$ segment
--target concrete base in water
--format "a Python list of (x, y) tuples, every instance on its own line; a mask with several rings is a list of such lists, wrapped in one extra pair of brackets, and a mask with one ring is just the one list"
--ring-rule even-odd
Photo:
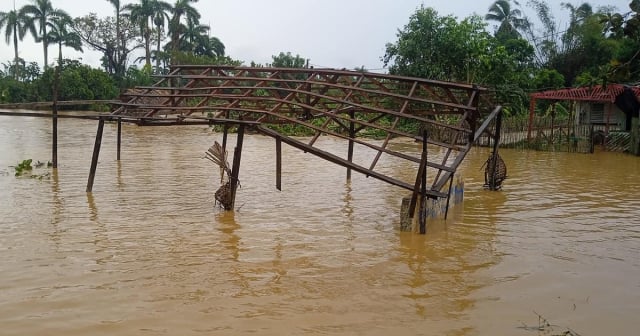
[[(400, 230), (404, 232), (417, 232), (419, 225), (419, 210), (420, 198), (419, 196), (414, 216), (410, 219), (409, 212), (409, 208), (411, 200), (411, 194), (402, 199), (401, 209), (400, 214), (401, 218), (400, 225)], [(430, 219), (446, 216), (445, 215), (447, 204), (447, 199), (428, 199), (426, 203), (426, 213), (427, 227)], [(464, 198), (464, 181), (461, 176), (457, 175), (454, 180), (449, 196), (450, 200), (449, 205), (450, 211), (453, 207), (462, 203)]]

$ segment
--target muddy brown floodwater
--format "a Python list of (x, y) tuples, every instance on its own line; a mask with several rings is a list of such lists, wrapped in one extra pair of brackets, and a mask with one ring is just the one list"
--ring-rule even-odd
[[(237, 213), (226, 213), (214, 207), (213, 195), (218, 186), (219, 171), (202, 158), (205, 150), (222, 136), (202, 127), (158, 128), (124, 127), (122, 162), (115, 161), (115, 125), (107, 124), (93, 195), (84, 193), (96, 128), (96, 122), (60, 119), (59, 170), (42, 179), (15, 178), (11, 166), (24, 159), (49, 160), (50, 120), (4, 117), (0, 121), (0, 334), (5, 335), (400, 335), (539, 335), (537, 313), (548, 319), (557, 334), (570, 328), (582, 335), (636, 335), (640, 313), (640, 157), (600, 152), (593, 155), (502, 150), (510, 176), (501, 192), (483, 191), (481, 166), (489, 153), (487, 149), (474, 149), (460, 170), (466, 181), (465, 204), (456, 208), (448, 222), (431, 222), (426, 236), (398, 232), (400, 199), (407, 192), (357, 174), (350, 185), (345, 184), (345, 170), (284, 145), (283, 192), (275, 191), (275, 141), (254, 134), (245, 138)], [(380, 170), (409, 178), (416, 172), (382, 159)], [(345, 143), (322, 138), (321, 147), (346, 149)], [(398, 150), (420, 151), (413, 143), (394, 143)], [(42, 168), (33, 172), (40, 174), (52, 171)]]

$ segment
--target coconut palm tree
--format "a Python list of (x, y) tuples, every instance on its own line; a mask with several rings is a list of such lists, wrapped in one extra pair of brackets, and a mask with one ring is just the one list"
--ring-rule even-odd
[(14, 78), (17, 79), (19, 74), (18, 67), (19, 69), (19, 58), (18, 41), (22, 41), (28, 28), (28, 21), (24, 15), (21, 12), (14, 9), (14, 10), (7, 12), (0, 12), (0, 30), (5, 29), (5, 35), (6, 43), (9, 44), (12, 37), (13, 38), (14, 52)]
[[(52, 23), (52, 19), (57, 16), (69, 16), (62, 10), (53, 8), (50, 0), (32, 0), (32, 4), (26, 5), (20, 9), (20, 15), (27, 17), (28, 22), (27, 26), (36, 41), (42, 43), (44, 56), (44, 65), (45, 71), (48, 66), (48, 54), (49, 36), (47, 32), (48, 27), (50, 27)], [(37, 31), (35, 25), (37, 24), (38, 28)]]
[[(517, 38), (521, 36), (519, 31), (525, 29), (528, 24), (526, 19), (522, 17), (522, 11), (516, 8), (512, 10), (511, 1), (509, 0), (497, 0), (489, 7), (489, 12), (485, 15), (485, 19), (489, 21), (495, 21), (499, 23), (499, 27), (496, 33), (496, 36), (504, 36), (507, 38)], [(518, 1), (512, 1), (515, 5), (519, 6)]]
[(172, 52), (177, 52), (179, 48), (181, 35), (184, 33), (184, 26), (181, 22), (182, 17), (186, 17), (187, 22), (197, 25), (201, 17), (200, 13), (191, 4), (196, 2), (199, 0), (177, 0), (171, 10), (172, 15), (169, 27), (171, 36), (171, 46)]

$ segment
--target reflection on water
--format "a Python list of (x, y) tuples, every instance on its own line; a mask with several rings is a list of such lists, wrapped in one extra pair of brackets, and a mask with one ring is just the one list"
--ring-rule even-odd
[[(205, 149), (222, 137), (203, 127), (146, 128), (124, 125), (122, 162), (115, 161), (115, 125), (107, 124), (93, 194), (84, 193), (96, 126), (90, 121), (60, 120), (59, 168), (47, 179), (14, 178), (8, 167), (23, 159), (48, 160), (50, 121), (39, 119), (3, 118), (0, 127), (0, 232), (0, 271), (0, 323), (3, 335), (43, 334), (86, 335), (141, 334), (218, 335), (241, 334), (449, 335), (530, 334), (521, 324), (536, 325), (534, 310), (560, 326), (566, 326), (584, 334), (634, 334), (640, 296), (640, 230), (637, 225), (640, 214), (640, 160), (623, 154), (599, 153), (595, 155), (502, 151), (511, 173), (502, 193), (484, 192), (481, 167), (489, 152), (476, 148), (462, 168), (466, 187), (464, 206), (454, 208), (448, 220), (430, 221), (428, 236), (397, 232), (400, 200), (406, 192), (358, 174), (347, 184), (345, 170), (285, 146), (283, 150), (283, 192), (274, 189), (275, 164), (273, 139), (253, 135), (246, 137), (238, 198), (241, 209), (233, 214), (215, 209), (213, 195), (219, 183), (218, 169), (202, 158)], [(416, 168), (382, 156), (377, 169), (410, 181)], [(322, 138), (317, 142), (322, 148), (344, 150), (347, 144)], [(420, 151), (413, 142), (393, 142), (395, 150)], [(371, 162), (370, 155), (356, 150), (355, 162)]]

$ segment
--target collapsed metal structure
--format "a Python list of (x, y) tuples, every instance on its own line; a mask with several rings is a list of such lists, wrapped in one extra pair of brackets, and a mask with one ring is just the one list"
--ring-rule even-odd
[[(352, 170), (413, 192), (409, 214), (414, 215), (418, 202), (423, 209), (425, 199), (448, 198), (447, 184), (451, 185), (455, 173), (473, 144), (501, 113), (501, 108), (497, 107), (491, 111), (482, 111), (479, 98), (485, 90), (477, 86), (381, 74), (331, 69), (305, 69), (195, 65), (173, 65), (168, 74), (159, 76), (159, 81), (154, 86), (138, 87), (125, 93), (108, 119), (118, 121), (118, 159), (120, 155), (120, 121), (135, 119), (140, 126), (198, 125), (196, 124), (223, 124), (223, 148), (227, 147), (227, 135), (230, 127), (237, 127), (237, 136), (231, 180), (233, 196), (237, 185), (244, 132), (247, 126), (276, 140), (276, 188), (281, 189), (281, 142), (347, 168), (347, 179), (351, 178)], [(415, 179), (405, 181), (377, 169), (382, 155), (407, 162), (417, 168)], [(391, 138), (404, 137), (422, 143), (422, 153), (411, 153), (392, 149), (390, 145)], [(331, 136), (349, 143), (344, 153), (331, 153), (318, 147), (319, 136)], [(304, 140), (279, 133), (277, 125), (292, 124), (313, 136)], [(90, 192), (97, 161), (103, 118), (97, 135), (88, 188)], [(371, 150), (370, 160), (367, 164), (353, 161), (356, 144), (360, 151)], [(495, 144), (493, 156), (497, 155), (499, 131), (492, 134)], [(373, 133), (380, 139), (361, 137), (362, 133)], [(500, 187), (490, 181), (490, 189), (496, 190)], [(422, 233), (425, 221), (420, 219)]]
[[(225, 189), (229, 191), (231, 202), (228, 209), (232, 209), (238, 184), (244, 135), (246, 127), (275, 139), (276, 187), (281, 190), (282, 142), (301, 150), (346, 168), (348, 181), (354, 171), (412, 192), (408, 213), (412, 217), (419, 212), (420, 233), (426, 232), (426, 199), (446, 199), (448, 208), (454, 174), (474, 144), (484, 132), (493, 139), (493, 151), (485, 166), (485, 188), (498, 191), (506, 175), (506, 166), (498, 154), (502, 111), (500, 105), (490, 110), (481, 105), (481, 94), (486, 91), (478, 86), (382, 74), (330, 69), (306, 69), (196, 65), (175, 65), (153, 85), (129, 90), (117, 101), (105, 101), (113, 106), (113, 113), (96, 115), (57, 114), (59, 103), (74, 105), (90, 103), (95, 101), (36, 103), (43, 106), (52, 106), (52, 113), (0, 111), (0, 116), (42, 117), (53, 119), (52, 158), (54, 169), (57, 165), (57, 118), (97, 119), (98, 125), (86, 191), (92, 193), (105, 122), (117, 122), (117, 161), (121, 158), (122, 122), (145, 126), (217, 125), (223, 127), (222, 149), (226, 152), (228, 134), (234, 127), (237, 134), (229, 182)], [(380, 167), (382, 157), (402, 161), (401, 166), (415, 171), (415, 177), (407, 181)], [(346, 141), (346, 152), (334, 153), (321, 148), (318, 141), (322, 135)], [(415, 146), (393, 147), (392, 138), (406, 138), (421, 144), (421, 151), (416, 151)], [(290, 136), (291, 132), (280, 132), (282, 125), (293, 126), (311, 137), (303, 138)], [(354, 160), (355, 148), (367, 162)], [(19, 104), (6, 108), (28, 107)]]

